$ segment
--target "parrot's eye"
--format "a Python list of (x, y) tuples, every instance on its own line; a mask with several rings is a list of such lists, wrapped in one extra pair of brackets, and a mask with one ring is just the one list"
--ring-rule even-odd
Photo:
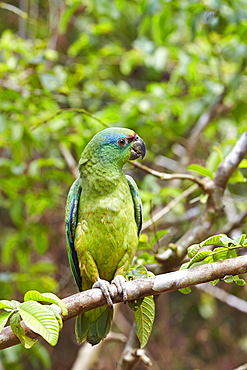
[(124, 146), (128, 144), (128, 140), (124, 138), (120, 138), (122, 139), (119, 139), (117, 143), (118, 143), (119, 146)]

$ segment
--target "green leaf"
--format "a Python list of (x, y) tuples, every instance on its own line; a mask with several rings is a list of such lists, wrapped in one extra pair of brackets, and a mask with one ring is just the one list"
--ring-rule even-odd
[(242, 286), (246, 285), (246, 284), (245, 280), (238, 277), (236, 278), (234, 278), (234, 283), (240, 286)]
[(56, 306), (48, 305), (50, 306), (45, 306), (48, 307), (53, 312), (58, 322), (59, 328), (59, 332), (63, 327), (63, 321), (60, 314), (59, 313), (56, 308)]
[(212, 253), (212, 251), (205, 250), (207, 251), (203, 251), (198, 253), (193, 257), (189, 263), (188, 268), (192, 266), (194, 263), (203, 261), (204, 259)]
[(76, 1), (73, 3), (69, 5), (62, 15), (60, 19), (59, 27), (59, 31), (62, 35), (63, 34), (65, 33), (69, 22), (74, 13), (81, 3), (80, 1)]
[(151, 239), (150, 241), (150, 245), (152, 246), (158, 242), (165, 234), (169, 233), (170, 230), (164, 229), (166, 230), (160, 230), (157, 232), (155, 234)]
[(191, 262), (185, 262), (187, 263), (183, 263), (180, 267), (180, 270), (184, 270), (189, 268), (188, 267), (190, 263)]
[(201, 247), (200, 244), (195, 244), (193, 245), (192, 245), (188, 248), (187, 253), (189, 258), (192, 258), (197, 254)]
[[(140, 343), (142, 349), (145, 346), (151, 333), (154, 319), (155, 311), (155, 305), (153, 296), (143, 298), (132, 301), (129, 301), (128, 303), (130, 307), (134, 312), (134, 317), (136, 325), (136, 333)], [(145, 266), (139, 264), (135, 269), (130, 271), (129, 274), (132, 279), (148, 278), (150, 276), (155, 276), (151, 272), (147, 270)]]
[(226, 259), (229, 258), (229, 254), (228, 256), (229, 251), (228, 248), (224, 247), (217, 247), (219, 248), (215, 248), (212, 253), (214, 261), (221, 261)]
[(204, 167), (200, 165), (196, 164), (192, 164), (188, 166), (187, 169), (190, 170), (194, 171), (198, 173), (203, 176), (210, 177), (208, 178), (213, 178), (213, 176), (212, 172), (207, 169)]
[(243, 234), (239, 237), (233, 238), (233, 244), (237, 246), (238, 245), (244, 245), (246, 237), (246, 234)]
[(31, 338), (25, 335), (25, 332), (21, 325), (21, 321), (20, 314), (21, 313), (17, 312), (13, 314), (10, 321), (10, 325), (13, 332), (19, 339), (21, 343), (26, 349), (30, 349), (37, 341), (37, 340)]
[(236, 169), (231, 176), (228, 181), (228, 183), (240, 183), (245, 182), (247, 181), (245, 177), (243, 176), (242, 172), (238, 169)]
[(226, 235), (225, 234), (221, 234), (219, 235), (220, 239), (220, 241), (224, 244), (222, 245), (228, 246), (228, 244), (234, 244), (234, 240), (230, 238)]
[(233, 277), (232, 275), (226, 275), (223, 279), (225, 283), (233, 283), (234, 282)]
[(43, 337), (49, 344), (53, 346), (57, 344), (59, 332), (59, 324), (53, 312), (47, 307), (37, 302), (33, 301), (28, 301), (20, 304), (19, 311), (21, 316), (25, 323), (29, 328)]
[(185, 295), (191, 293), (191, 288), (190, 287), (186, 287), (186, 288), (177, 289), (182, 293), (185, 294)]
[(6, 308), (10, 309), (14, 309), (15, 307), (11, 301), (7, 300), (1, 300), (0, 303), (0, 309), (4, 309)]
[(11, 312), (2, 312), (0, 315), (0, 332), (2, 331), (7, 322), (9, 318), (13, 313), (13, 311)]
[(218, 284), (220, 281), (220, 279), (216, 279), (214, 280), (209, 282), (210, 284), (214, 286)]
[(144, 298), (139, 306), (134, 312), (134, 316), (136, 324), (136, 333), (138, 338), (140, 342), (140, 347), (143, 348), (146, 344), (148, 340), (152, 330), (154, 320), (155, 312), (155, 305), (153, 296), (149, 296)]
[(208, 246), (224, 246), (233, 241), (224, 234), (217, 234), (219, 235), (215, 235), (208, 238), (202, 242), (200, 244), (201, 247)]
[(150, 277), (148, 275), (148, 272), (145, 266), (141, 265), (140, 265), (135, 268), (135, 269), (131, 271), (131, 275), (133, 280), (138, 279)]
[(224, 282), (227, 283), (234, 283), (240, 286), (242, 286), (246, 285), (246, 283), (244, 279), (242, 279), (237, 275), (226, 275), (224, 278)]
[(247, 168), (247, 159), (243, 159), (240, 163), (238, 167), (241, 168)]
[(24, 299), (25, 303), (27, 301), (33, 300), (34, 301), (43, 301), (55, 304), (59, 306), (61, 310), (63, 315), (67, 315), (68, 311), (64, 302), (58, 298), (55, 294), (51, 293), (41, 293), (35, 290), (31, 290), (25, 294)]

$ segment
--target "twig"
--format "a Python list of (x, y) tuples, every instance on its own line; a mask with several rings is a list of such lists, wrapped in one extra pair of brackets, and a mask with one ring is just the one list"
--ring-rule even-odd
[(71, 153), (63, 143), (60, 143), (59, 146), (61, 152), (71, 172), (75, 179), (79, 177), (78, 165)]
[(117, 370), (133, 370), (139, 361), (143, 362), (146, 366), (152, 366), (152, 362), (151, 360), (147, 355), (145, 350), (144, 349), (140, 349), (140, 344), (138, 339), (136, 335), (136, 327), (135, 323), (133, 323), (129, 336), (128, 340), (122, 353), (121, 357), (118, 362), (117, 366)]
[(200, 215), (192, 226), (176, 243), (177, 249), (176, 247), (175, 253), (168, 254), (167, 251), (157, 256), (156, 257), (159, 262), (163, 263), (164, 267), (168, 265), (170, 266), (177, 265), (178, 261), (182, 259), (186, 253), (188, 247), (192, 244), (204, 239), (208, 234), (214, 224), (217, 217), (222, 213), (224, 208), (223, 203), (223, 197), (226, 185), (230, 177), (241, 161), (247, 154), (247, 130), (240, 138), (227, 156), (221, 163), (214, 179), (207, 182), (207, 191), (209, 195), (207, 202)]
[(229, 306), (234, 308), (244, 313), (247, 313), (247, 302), (244, 300), (233, 295), (228, 293), (222, 289), (218, 287), (210, 285), (205, 283), (200, 285), (196, 286), (198, 289), (208, 293), (217, 299), (225, 303)]
[(83, 370), (87, 370), (91, 369), (93, 364), (98, 361), (100, 350), (101, 352), (103, 342), (100, 343), (100, 344), (96, 346), (92, 346), (88, 343), (85, 343), (78, 352), (77, 358), (72, 367), (71, 370), (81, 370), (83, 367)]
[(105, 127), (109, 127), (109, 125), (102, 121), (94, 115), (87, 111), (87, 110), (80, 108), (66, 108), (64, 109), (60, 109), (45, 119), (41, 121), (34, 123), (33, 129), (34, 128), (36, 128), (41, 125), (44, 124), (53, 119), (64, 112), (69, 112), (80, 113), (85, 115), (95, 120), (101, 124)]
[[(187, 149), (187, 153), (189, 153), (189, 157), (191, 157), (195, 147), (198, 143), (199, 138), (201, 134), (212, 121), (214, 119), (222, 113), (226, 108), (223, 104), (223, 100), (225, 97), (228, 91), (229, 90), (225, 87), (223, 91), (219, 97), (206, 113), (204, 113), (200, 116), (191, 132), (191, 136), (187, 139), (189, 144)], [(187, 160), (186, 162), (188, 162), (188, 157)]]
[[(162, 293), (173, 291), (179, 289), (222, 278), (226, 275), (233, 275), (247, 273), (247, 255), (238, 257), (193, 268), (186, 270), (181, 270), (144, 279), (140, 279), (126, 282), (126, 288), (129, 301), (151, 295), (158, 295)], [(65, 321), (91, 309), (105, 305), (106, 301), (100, 289), (92, 289), (73, 295), (64, 299), (63, 300), (67, 307), (69, 314), (62, 318)], [(3, 349), (19, 343), (18, 339), (12, 332), (10, 327), (5, 327), (0, 334), (0, 349)], [(114, 303), (122, 302), (122, 298), (118, 293), (116, 288), (113, 284), (110, 288)], [(32, 338), (38, 337), (38, 334), (33, 332), (23, 324), (24, 329), (26, 334)]]
[(188, 155), (185, 158), (184, 164), (190, 163), (190, 158), (199, 139), (202, 133), (211, 122), (225, 111), (233, 108), (224, 105), (224, 100), (228, 92), (232, 90), (236, 80), (241, 76), (246, 67), (247, 61), (245, 58), (241, 64), (239, 68), (233, 76), (228, 85), (225, 85), (223, 91), (215, 102), (208, 111), (203, 113), (199, 118), (195, 124), (194, 128), (192, 129), (190, 137), (188, 139), (188, 144), (187, 151)]
[(240, 227), (243, 222), (247, 217), (247, 210), (243, 212), (238, 216), (238, 218), (232, 223), (228, 223), (223, 229), (223, 233), (227, 234), (229, 233), (233, 230), (239, 227)]
[(234, 171), (238, 166), (240, 162), (244, 159), (247, 154), (247, 131), (245, 131), (235, 145), (231, 151), (221, 163), (215, 176), (215, 186), (216, 186), (223, 189), (226, 187), (227, 182), (233, 173)]
[(151, 169), (151, 168), (140, 163), (135, 161), (130, 162), (136, 167), (160, 179), (161, 180), (172, 180), (176, 179), (189, 180), (196, 183), (197, 184), (206, 192), (208, 192), (207, 181), (207, 180), (199, 178), (189, 174), (178, 174), (180, 173), (173, 174), (169, 174), (161, 172)]
[(245, 364), (244, 364), (234, 369), (235, 370), (247, 370), (247, 363)]
[(168, 204), (158, 212), (154, 215), (153, 214), (152, 218), (147, 221), (143, 224), (142, 231), (146, 230), (156, 222), (161, 219), (164, 215), (171, 211), (171, 209), (175, 207), (181, 200), (187, 197), (197, 189), (199, 187), (195, 184), (188, 188), (175, 198)]
[(84, 345), (79, 349), (76, 360), (70, 370), (88, 370), (92, 369), (92, 365), (96, 362), (98, 361), (100, 353), (102, 349), (102, 345), (104, 345), (106, 341), (113, 340), (115, 341), (126, 342), (126, 337), (120, 333), (116, 333), (110, 332), (105, 341), (100, 342), (97, 346), (92, 346), (88, 343), (84, 343)]

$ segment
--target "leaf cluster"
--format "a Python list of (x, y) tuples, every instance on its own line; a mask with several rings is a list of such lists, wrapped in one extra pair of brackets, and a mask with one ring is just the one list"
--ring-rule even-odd
[[(23, 303), (13, 300), (0, 300), (0, 309), (4, 311), (0, 315), (0, 333), (8, 321), (10, 321), (10, 326), (13, 332), (19, 339), (21, 343), (26, 349), (30, 349), (38, 340), (33, 339), (26, 335), (21, 322), (22, 319), (26, 326), (34, 332), (42, 336), (50, 345), (55, 346), (58, 340), (59, 332), (63, 328), (63, 323), (60, 314), (65, 315), (67, 314), (67, 309), (65, 304), (53, 293), (42, 293), (32, 290), (34, 291), (28, 291), (24, 296), (24, 301)], [(43, 305), (37, 301), (52, 303), (52, 305)]]
[[(129, 301), (128, 303), (130, 307), (134, 312), (134, 318), (136, 325), (136, 333), (140, 343), (140, 348), (143, 348), (147, 343), (153, 327), (154, 318), (155, 314), (155, 304), (153, 296), (149, 296), (144, 298), (135, 300), (133, 301)], [(134, 269), (129, 272), (128, 276), (128, 280), (132, 280), (150, 277), (154, 275), (149, 271), (143, 265), (139, 265)]]
[[(222, 261), (231, 258), (237, 257), (237, 250), (247, 247), (247, 241), (246, 234), (242, 234), (240, 237), (230, 238), (224, 234), (219, 234), (208, 238), (200, 243), (192, 245), (188, 249), (188, 256), (190, 259), (190, 261), (182, 264), (180, 268), (181, 270), (186, 269), (200, 265), (204, 264), (208, 264), (213, 262)], [(246, 284), (244, 280), (235, 275), (236, 276), (227, 276), (222, 279), (227, 283), (235, 283), (238, 285), (242, 286)], [(182, 293), (186, 294), (190, 293), (191, 289), (189, 288), (179, 289)], [(217, 279), (217, 280), (211, 282), (211, 284), (215, 285), (221, 280)], [(206, 248), (210, 247), (210, 249)]]

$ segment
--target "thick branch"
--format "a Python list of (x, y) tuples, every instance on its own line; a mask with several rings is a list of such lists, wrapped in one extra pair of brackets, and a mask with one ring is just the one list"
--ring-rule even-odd
[[(133, 300), (151, 295), (158, 295), (162, 293), (168, 292), (221, 278), (222, 278), (226, 275), (242, 274), (247, 272), (247, 256), (243, 256), (197, 267), (187, 270), (183, 270), (160, 275), (153, 277), (126, 282), (127, 293), (128, 295), (128, 300)], [(94, 308), (102, 306), (106, 304), (106, 300), (99, 289), (91, 289), (71, 296), (64, 299), (63, 300), (68, 309), (68, 315), (62, 318), (66, 321), (82, 313), (90, 310)], [(13, 333), (9, 326), (3, 329), (0, 335), (0, 350), (20, 343), (18, 339)], [(113, 297), (113, 302), (117, 303), (122, 301), (122, 297), (118, 295), (116, 287), (112, 285), (111, 289)], [(33, 332), (23, 324), (23, 327), (27, 335), (34, 338), (39, 336)]]
[(225, 188), (228, 180), (238, 166), (240, 162), (244, 159), (247, 154), (247, 131), (245, 132), (244, 132), (231, 151), (221, 163), (216, 174), (215, 179), (215, 185), (222, 188)]
[[(162, 269), (167, 265), (170, 269), (172, 265), (177, 265), (179, 260), (183, 258), (189, 246), (207, 237), (209, 232), (214, 224), (217, 218), (223, 210), (223, 196), (229, 179), (247, 153), (247, 130), (241, 136), (231, 151), (221, 163), (215, 175), (214, 179), (205, 178), (201, 179), (191, 175), (181, 174), (175, 174), (171, 175), (159, 172), (142, 165), (139, 163), (134, 163), (135, 166), (157, 177), (162, 180), (171, 180), (177, 178), (190, 180), (196, 183), (201, 187), (203, 191), (209, 195), (208, 200), (200, 215), (192, 226), (176, 243), (177, 249), (169, 250), (168, 254), (166, 249), (163, 253), (156, 256), (158, 261), (163, 264)], [(156, 215), (154, 215), (153, 219), (156, 219)]]

